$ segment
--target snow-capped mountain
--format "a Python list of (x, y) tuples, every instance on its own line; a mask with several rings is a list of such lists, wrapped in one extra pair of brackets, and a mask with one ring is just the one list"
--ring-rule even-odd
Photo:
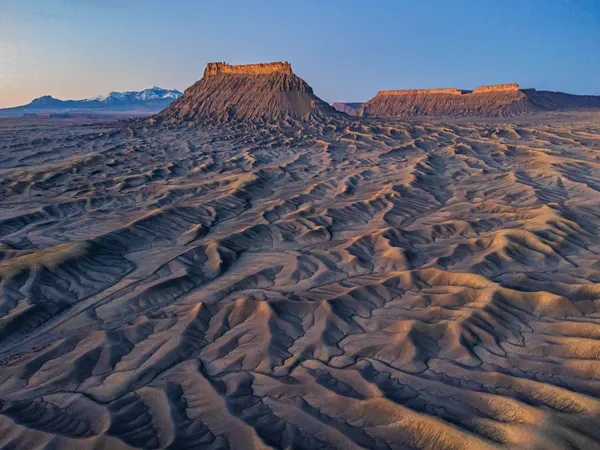
[(151, 88), (140, 91), (112, 92), (107, 95), (101, 95), (87, 100), (90, 101), (97, 101), (108, 104), (122, 102), (145, 102), (168, 99), (169, 100), (174, 100), (182, 96), (181, 92), (177, 90), (167, 90), (156, 86)]
[(183, 95), (180, 91), (163, 89), (157, 86), (140, 91), (112, 92), (108, 94), (82, 100), (60, 100), (48, 95), (34, 99), (30, 104), (12, 108), (0, 109), (0, 117), (12, 116), (17, 117), (27, 114), (44, 113), (101, 113), (105, 114), (112, 113), (120, 113), (153, 114), (159, 112), (175, 100)]

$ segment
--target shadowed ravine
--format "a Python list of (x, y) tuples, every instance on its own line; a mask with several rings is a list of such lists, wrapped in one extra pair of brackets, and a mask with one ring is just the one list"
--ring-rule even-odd
[(294, 121), (264, 127), (236, 125), (202, 129), (95, 123), (26, 122), (0, 124), (0, 448), (206, 448), (533, 449), (598, 448), (600, 437), (600, 130), (599, 120), (539, 125), (541, 119), (517, 122), (405, 122), (327, 117), (302, 124)]

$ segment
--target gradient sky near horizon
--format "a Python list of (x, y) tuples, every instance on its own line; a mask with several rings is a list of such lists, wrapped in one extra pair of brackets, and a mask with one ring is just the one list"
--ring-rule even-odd
[(469, 89), (481, 84), (519, 82), (521, 86), (583, 94), (600, 94), (600, 0), (436, 0), (422, 1), (384, 0), (212, 0), (0, 0), (0, 107), (21, 105), (46, 94), (63, 99), (85, 98), (114, 91), (139, 90), (155, 85), (182, 90), (200, 78), (207, 61), (226, 61), (233, 64), (288, 60), (296, 73), (312, 85), (317, 95), (328, 101), (365, 101), (384, 89), (451, 87)]

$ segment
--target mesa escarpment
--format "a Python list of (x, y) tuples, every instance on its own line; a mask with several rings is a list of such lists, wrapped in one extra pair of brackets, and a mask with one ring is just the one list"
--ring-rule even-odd
[(494, 92), (511, 91), (518, 91), (520, 86), (516, 83), (511, 83), (507, 84), (503, 84), (482, 86), (478, 86), (474, 91), (462, 90), (455, 88), (444, 88), (422, 89), (396, 90), (378, 91), (377, 96), (396, 95), (406, 95), (429, 94), (438, 94), (461, 95), (468, 95), (474, 93)]
[(164, 123), (194, 123), (199, 124), (233, 122), (275, 122), (290, 119), (321, 119), (330, 114), (338, 114), (333, 108), (315, 95), (311, 87), (293, 72), (290, 64), (286, 62), (274, 62), (265, 64), (231, 65), (224, 63), (209, 63), (204, 72), (204, 77), (185, 91), (183, 96), (152, 119)]
[(477, 93), (489, 92), (512, 91), (518, 91), (520, 86), (516, 83), (509, 83), (507, 84), (503, 84), (483, 86), (479, 86), (472, 92)]
[(472, 116), (477, 117), (490, 117), (513, 116), (541, 111), (555, 111), (575, 109), (600, 108), (600, 97), (571, 95), (556, 92), (540, 91), (533, 89), (521, 89), (517, 83), (478, 86), (474, 91), (450, 88), (399, 90), (379, 91), (375, 97), (351, 113), (358, 116), (395, 117), (427, 116), (450, 117)]
[(526, 112), (531, 108), (525, 102), (526, 96), (518, 90), (518, 85), (513, 83), (493, 86), (481, 86), (472, 91), (449, 88), (380, 91), (374, 98), (355, 111), (354, 115), (365, 116), (394, 117), (421, 116), (497, 116), (514, 115)]
[(225, 62), (215, 62), (213, 63), (208, 63), (204, 73), (204, 77), (216, 76), (220, 74), (253, 75), (261, 75), (275, 73), (293, 74), (290, 62), (278, 62), (238, 65), (231, 65)]
[(454, 88), (437, 88), (435, 89), (422, 89), (400, 90), (392, 90), (380, 91), (376, 94), (379, 96), (392, 95), (404, 95), (427, 94), (443, 94), (460, 95), (463, 93), (459, 90)]

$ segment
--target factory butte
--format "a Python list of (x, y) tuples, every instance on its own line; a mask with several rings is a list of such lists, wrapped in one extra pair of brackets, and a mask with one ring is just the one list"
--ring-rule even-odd
[(291, 64), (287, 62), (276, 62), (257, 64), (233, 65), (223, 62), (216, 62), (207, 64), (203, 78), (187, 89), (183, 95), (163, 111), (149, 120), (153, 123), (175, 124), (180, 123), (204, 124), (230, 122), (255, 122), (313, 120), (322, 120), (334, 116), (339, 117), (346, 114), (361, 117), (403, 118), (408, 117), (506, 117), (539, 112), (600, 108), (600, 97), (575, 95), (531, 89), (522, 89), (515, 83), (481, 86), (472, 91), (453, 88), (395, 90), (381, 90), (370, 100), (364, 103), (334, 103), (334, 107), (317, 97), (309, 84), (293, 72)]

